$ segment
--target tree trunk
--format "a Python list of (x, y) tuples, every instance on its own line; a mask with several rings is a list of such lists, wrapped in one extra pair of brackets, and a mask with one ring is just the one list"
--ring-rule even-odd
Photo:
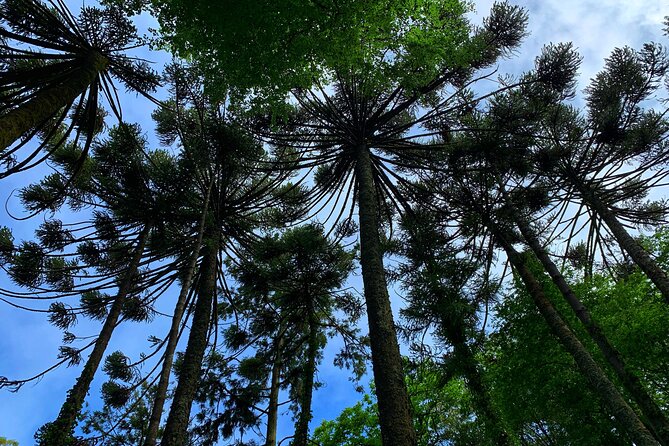
[(137, 247), (121, 284), (91, 353), (81, 373), (74, 386), (69, 390), (65, 401), (56, 420), (43, 426), (36, 435), (36, 439), (41, 446), (61, 446), (70, 444), (76, 423), (92, 381), (99, 366), (112, 335), (121, 315), (126, 298), (132, 288), (148, 237), (150, 230), (150, 225), (145, 225), (137, 240)]
[(475, 410), (482, 419), (489, 434), (495, 445), (506, 446), (513, 444), (507, 432), (497, 411), (492, 404), (487, 387), (484, 382), (478, 367), (473, 351), (467, 343), (465, 329), (461, 321), (454, 321), (453, 314), (441, 315), (441, 322), (444, 327), (448, 341), (453, 347), (455, 355), (459, 363), (468, 388), (472, 395), (472, 400)]
[(360, 233), (361, 265), (368, 320), (372, 361), (378, 404), (382, 443), (386, 446), (414, 446), (417, 442), (412, 420), (410, 402), (404, 378), (404, 372), (388, 292), (379, 237), (378, 205), (369, 150), (364, 146), (357, 147), (355, 171), (358, 190), (358, 198)]
[[(314, 380), (316, 369), (316, 358), (319, 350), (318, 335), (318, 328), (319, 322), (313, 307), (309, 304), (308, 313), (308, 341), (307, 362), (304, 370), (303, 379), (303, 392), (300, 404), (300, 412), (295, 429), (295, 436), (291, 446), (307, 446), (309, 435), (309, 423), (312, 417), (311, 409), (313, 392)], [(307, 296), (308, 300), (311, 297)]]
[(579, 192), (582, 198), (599, 216), (605, 223), (622, 249), (631, 257), (634, 262), (648, 277), (656, 286), (664, 298), (665, 302), (669, 304), (669, 278), (666, 273), (640, 244), (631, 236), (627, 232), (615, 215), (587, 184), (585, 184), (573, 174), (567, 176), (571, 182)]
[(280, 327), (278, 336), (276, 340), (275, 352), (273, 365), (271, 373), (270, 392), (269, 396), (267, 426), (265, 446), (276, 446), (277, 438), (278, 415), (280, 384), (282, 361), (282, 350), (284, 342), (284, 337), (283, 329)]
[(202, 364), (207, 344), (215, 292), (216, 290), (218, 243), (213, 240), (206, 240), (203, 249), (204, 253), (200, 273), (197, 297), (188, 342), (179, 374), (179, 378), (161, 442), (161, 446), (182, 446), (187, 444), (187, 433), (192, 403), (199, 384)]
[(5, 114), (0, 117), (0, 154), (22, 135), (48, 119), (61, 109), (69, 105), (89, 87), (108, 66), (109, 60), (97, 51), (91, 51), (82, 64), (81, 68), (72, 74), (66, 82), (38, 91), (32, 99)]
[(623, 359), (620, 354), (611, 344), (601, 328), (592, 318), (588, 310), (578, 298), (540, 243), (529, 224), (520, 217), (516, 217), (516, 222), (523, 236), (565, 299), (569, 304), (578, 318), (583, 324), (626, 389), (635, 401), (650, 424), (656, 436), (664, 446), (669, 445), (669, 422), (658, 406), (646, 391), (636, 375), (627, 368)]
[(520, 254), (502, 237), (497, 236), (498, 241), (506, 252), (510, 262), (521, 278), (534, 302), (550, 328), (563, 346), (573, 358), (576, 365), (589, 383), (592, 388), (625, 431), (629, 434), (637, 446), (658, 446), (659, 444), (624, 399), (620, 393), (568, 326), (545, 294), (542, 285), (527, 266), (525, 258)]
[(155, 446), (157, 438), (169, 384), (169, 380), (172, 368), (174, 356), (178, 342), (179, 328), (184, 312), (187, 298), (193, 282), (203, 239), (206, 217), (209, 205), (210, 197), (214, 182), (213, 176), (209, 183), (208, 189), (205, 198), (204, 206), (199, 224), (198, 233), (192, 256), (188, 267), (188, 271), (181, 288), (177, 301), (172, 319), (159, 380), (156, 391), (156, 395), (150, 417), (149, 425), (147, 429), (147, 436), (143, 446)]
[[(504, 446), (509, 446), (513, 443), (510, 438), (497, 411), (493, 406), (490, 398), (488, 389), (483, 380), (473, 351), (467, 343), (466, 323), (461, 312), (453, 311), (453, 306), (458, 304), (456, 298), (451, 297), (439, 287), (433, 290), (438, 297), (438, 307), (442, 309), (438, 314), (439, 321), (447, 341), (453, 347), (454, 355), (461, 369), (468, 388), (471, 393), (475, 411), (484, 422), (484, 426), (495, 445)], [(427, 274), (439, 277), (440, 273), (432, 262), (426, 264)]]

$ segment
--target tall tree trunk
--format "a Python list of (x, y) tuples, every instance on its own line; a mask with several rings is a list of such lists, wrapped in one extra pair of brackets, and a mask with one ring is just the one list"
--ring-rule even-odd
[[(474, 353), (467, 342), (467, 326), (462, 312), (453, 311), (453, 307), (458, 305), (457, 298), (445, 292), (438, 287), (432, 291), (436, 294), (439, 303), (438, 307), (442, 309), (438, 314), (439, 321), (447, 341), (453, 348), (454, 354), (464, 377), (468, 388), (471, 393), (475, 411), (483, 421), (489, 437), (497, 446), (509, 446), (514, 443), (507, 432), (498, 411), (493, 406), (488, 389), (484, 382)], [(428, 262), (426, 266), (427, 274), (431, 276), (439, 277), (440, 273), (434, 263)]]
[(660, 442), (664, 445), (669, 445), (669, 422), (659, 407), (646, 391), (636, 375), (628, 369), (621, 355), (610, 343), (600, 326), (595, 322), (587, 309), (573, 291), (562, 274), (550, 258), (547, 252), (542, 246), (528, 222), (515, 212), (517, 225), (528, 244), (578, 318), (583, 324), (626, 389), (635, 401), (648, 421)]
[(159, 380), (147, 430), (147, 436), (143, 446), (155, 446), (167, 394), (174, 356), (177, 347), (180, 324), (185, 310), (186, 301), (194, 279), (203, 239), (210, 198), (214, 182), (213, 175), (209, 183), (198, 229), (198, 233), (192, 255), (188, 267), (187, 274), (183, 282), (177, 301), (172, 319)]
[(416, 435), (413, 427), (410, 402), (404, 378), (404, 372), (387, 287), (379, 236), (378, 204), (369, 149), (365, 145), (357, 147), (355, 171), (358, 190), (358, 197), (360, 232), (361, 265), (369, 329), (372, 362), (378, 402), (382, 443), (386, 446), (413, 446), (417, 444)]
[(211, 322), (212, 310), (216, 288), (218, 243), (215, 236), (210, 239), (206, 238), (203, 248), (204, 252), (200, 272), (197, 297), (188, 342), (179, 374), (179, 378), (161, 442), (161, 446), (182, 446), (187, 444), (187, 433), (192, 403), (199, 384), (202, 365), (208, 339), (208, 334)]
[(81, 373), (74, 386), (69, 390), (65, 401), (56, 420), (43, 426), (36, 435), (39, 446), (61, 446), (70, 444), (76, 423), (92, 381), (101, 362), (106, 349), (121, 315), (126, 298), (132, 289), (148, 238), (150, 231), (150, 225), (146, 224), (139, 235), (137, 241), (137, 247), (121, 284), (91, 353), (87, 360)]
[(484, 420), (484, 424), (494, 444), (501, 446), (509, 446), (513, 444), (497, 411), (492, 404), (487, 387), (484, 382), (472, 349), (467, 343), (465, 328), (461, 320), (455, 320), (456, 316), (450, 313), (441, 315), (441, 322), (449, 343), (453, 346), (454, 352), (460, 366), (468, 388), (471, 392), (474, 407), (479, 416)]
[(318, 331), (319, 321), (312, 305), (309, 305), (308, 312), (308, 329), (307, 360), (302, 379), (303, 391), (300, 403), (300, 413), (296, 424), (294, 441), (291, 446), (308, 446), (309, 424), (312, 418), (312, 414), (311, 410), (314, 381), (316, 370), (316, 358), (319, 350)]
[(565, 349), (573, 358), (576, 365), (599, 397), (621, 426), (630, 436), (637, 446), (658, 446), (659, 444), (634, 411), (627, 403), (620, 393), (566, 323), (545, 294), (541, 284), (529, 268), (523, 255), (519, 254), (499, 232), (495, 237), (506, 252), (510, 262), (525, 285), (537, 308), (544, 318), (548, 325)]
[(48, 119), (64, 107), (68, 106), (89, 87), (106, 68), (109, 64), (109, 60), (97, 51), (92, 50), (82, 62), (81, 68), (72, 74), (67, 81), (58, 85), (46, 88), (37, 92), (34, 97), (23, 104), (0, 117), (0, 154), (22, 135)]
[(597, 195), (593, 189), (576, 176), (576, 174), (570, 173), (567, 178), (579, 192), (582, 198), (591, 209), (595, 211), (608, 227), (622, 249), (631, 257), (634, 262), (648, 277), (656, 286), (664, 298), (665, 302), (669, 304), (669, 277), (666, 273), (640, 244), (630, 235), (619, 221), (615, 215), (601, 199)]
[(266, 438), (265, 446), (276, 446), (277, 438), (278, 415), (279, 401), (280, 385), (282, 362), (282, 351), (284, 343), (284, 336), (283, 329), (280, 327), (275, 344), (275, 352), (270, 381), (270, 390), (268, 406), (268, 412)]

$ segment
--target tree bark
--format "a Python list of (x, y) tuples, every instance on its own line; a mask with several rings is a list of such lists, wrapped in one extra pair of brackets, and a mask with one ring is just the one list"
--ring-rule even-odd
[(278, 414), (281, 370), (282, 366), (282, 350), (284, 342), (284, 337), (283, 329), (280, 327), (276, 342), (274, 359), (270, 381), (270, 390), (268, 406), (268, 412), (266, 438), (265, 446), (276, 446), (277, 438)]
[[(308, 306), (308, 328), (307, 361), (303, 375), (303, 392), (300, 404), (300, 411), (295, 430), (295, 435), (292, 446), (307, 446), (309, 435), (309, 423), (312, 418), (312, 414), (311, 410), (314, 381), (316, 370), (316, 358), (319, 349), (318, 336), (318, 330), (319, 322), (311, 302)], [(307, 299), (312, 298), (307, 295)]]
[(545, 294), (543, 287), (528, 267), (523, 256), (516, 251), (503, 237), (497, 234), (498, 241), (506, 252), (510, 262), (521, 278), (540, 313), (541, 313), (548, 325), (565, 349), (573, 358), (576, 365), (589, 383), (592, 388), (625, 431), (629, 434), (637, 446), (658, 446), (659, 444), (634, 411), (627, 403), (614, 385), (571, 330)]
[(198, 233), (192, 256), (189, 263), (187, 275), (183, 283), (178, 297), (173, 316), (170, 329), (159, 380), (156, 391), (156, 395), (150, 417), (149, 425), (147, 429), (147, 436), (143, 446), (155, 446), (158, 435), (161, 420), (169, 384), (169, 380), (172, 368), (174, 355), (178, 341), (179, 327), (185, 310), (186, 300), (192, 285), (203, 240), (206, 219), (211, 193), (214, 182), (213, 176), (209, 183), (205, 198), (204, 206), (199, 224)]
[(82, 371), (74, 386), (69, 390), (65, 401), (56, 420), (43, 426), (36, 436), (39, 446), (61, 446), (70, 444), (76, 423), (92, 381), (101, 362), (106, 349), (121, 315), (126, 298), (132, 289), (136, 274), (147, 242), (150, 229), (150, 225), (145, 225), (137, 240), (137, 247), (120, 286), (98, 337)]
[(38, 91), (32, 99), (5, 114), (0, 117), (0, 153), (9, 146), (22, 135), (48, 119), (64, 107), (69, 105), (88, 88), (109, 65), (109, 60), (98, 52), (93, 50), (82, 62), (82, 67), (70, 76), (66, 82)]
[(579, 192), (582, 198), (600, 217), (605, 223), (622, 249), (631, 257), (634, 262), (648, 277), (656, 286), (662, 295), (666, 303), (669, 304), (669, 278), (666, 273), (640, 244), (630, 235), (619, 221), (615, 215), (590, 187), (578, 178), (574, 173), (566, 176)]
[(386, 281), (379, 235), (378, 204), (369, 149), (363, 145), (356, 148), (356, 157), (355, 172), (358, 190), (358, 198), (360, 233), (361, 265), (368, 320), (372, 361), (379, 411), (380, 426), (383, 444), (387, 446), (413, 446), (417, 444), (416, 436), (412, 422), (410, 402), (404, 378), (403, 364), (399, 349)]
[(460, 321), (454, 321), (454, 317), (449, 314), (441, 316), (442, 325), (444, 326), (448, 342), (453, 346), (454, 352), (460, 366), (467, 385), (472, 395), (472, 402), (477, 413), (483, 419), (486, 429), (496, 445), (503, 446), (509, 446), (513, 444), (507, 432), (497, 411), (492, 404), (487, 387), (484, 382), (478, 367), (473, 351), (466, 341), (465, 328)]
[(192, 403), (199, 384), (202, 365), (208, 339), (208, 334), (211, 322), (212, 310), (216, 288), (218, 243), (211, 239), (205, 241), (203, 258), (200, 273), (197, 298), (187, 346), (179, 374), (179, 378), (161, 442), (161, 446), (182, 446), (187, 444), (187, 433)]
[(577, 317), (583, 324), (626, 389), (630, 394), (639, 407), (651, 426), (658, 440), (665, 446), (669, 444), (669, 422), (659, 407), (646, 391), (637, 376), (628, 369), (621, 355), (609, 341), (601, 328), (593, 319), (590, 313), (573, 291), (562, 274), (550, 258), (547, 252), (542, 246), (529, 224), (516, 214), (516, 222), (523, 236), (534, 253), (550, 276), (553, 282), (571, 307)]

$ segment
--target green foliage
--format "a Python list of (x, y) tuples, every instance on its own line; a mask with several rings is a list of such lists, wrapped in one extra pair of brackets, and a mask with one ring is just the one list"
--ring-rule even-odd
[(73, 242), (74, 238), (71, 232), (63, 228), (63, 223), (59, 220), (49, 220), (44, 222), (35, 233), (40, 241), (41, 245), (47, 249), (61, 251), (69, 244)]
[(344, 409), (340, 415), (334, 420), (330, 421), (324, 421), (315, 430), (312, 439), (322, 446), (381, 446), (379, 425), (377, 412), (378, 410), (373, 393), (365, 393), (361, 401), (351, 407)]
[[(558, 444), (571, 445), (630, 444), (619, 432), (611, 430), (609, 415), (576, 367), (571, 357), (553, 336), (521, 285), (517, 284), (515, 289), (497, 308), (497, 327), (485, 349), (484, 360), (492, 385), (493, 395), (498, 406), (513, 429), (526, 441), (552, 441)], [(598, 273), (584, 280), (579, 274), (571, 275), (574, 290), (599, 324), (607, 337), (660, 405), (666, 404), (668, 392), (663, 375), (669, 364), (669, 347), (665, 341), (669, 336), (669, 313), (659, 294), (644, 275), (636, 271), (619, 280)], [(548, 278), (540, 272), (538, 274), (552, 301), (604, 369), (608, 366), (596, 347)], [(669, 248), (666, 242), (666, 231), (660, 231), (650, 239), (656, 248), (661, 240), (664, 256)]]
[[(129, 398), (125, 399), (127, 404), (117, 407), (106, 400), (102, 409), (86, 413), (82, 425), (82, 433), (100, 438), (95, 443), (100, 446), (122, 446), (139, 445), (145, 437), (150, 415), (153, 395), (152, 390), (145, 385), (133, 391)], [(120, 398), (119, 401), (112, 401), (116, 403), (123, 403)]]
[(45, 252), (39, 244), (32, 242), (23, 242), (19, 247), (15, 255), (12, 260), (12, 264), (10, 268), (10, 274), (12, 278), (17, 284), (33, 288), (39, 286), (42, 282), (42, 274), (45, 258)]
[[(418, 446), (439, 445), (470, 446), (479, 445), (483, 434), (482, 428), (476, 421), (471, 402), (471, 398), (462, 379), (453, 379), (444, 384), (444, 378), (439, 368), (428, 360), (417, 364), (408, 371), (406, 381), (413, 408), (414, 424), (418, 437)], [(335, 420), (324, 421), (314, 431), (313, 440), (322, 446), (382, 446), (377, 414), (378, 409), (373, 391), (363, 394), (361, 401), (343, 411)]]
[(66, 304), (62, 302), (53, 302), (49, 307), (49, 322), (58, 327), (62, 329), (67, 329), (76, 323), (77, 320), (76, 313), (71, 310), (73, 309)]
[(124, 406), (128, 401), (131, 395), (131, 392), (129, 388), (113, 381), (109, 381), (102, 384), (102, 397), (105, 404), (113, 408), (119, 408)]
[(457, 0), (434, 0), (302, 1), (210, 2), (206, 0), (153, 0), (151, 5), (161, 24), (160, 33), (165, 43), (180, 55), (198, 61), (211, 82), (222, 92), (230, 88), (242, 92), (252, 91), (264, 100), (282, 99), (285, 92), (294, 87), (309, 88), (315, 79), (322, 80), (333, 69), (363, 71), (374, 70), (376, 80), (401, 77), (408, 88), (422, 86), (446, 67), (454, 68), (465, 62), (471, 50), (461, 44), (467, 40), (470, 27), (463, 15), (471, 8), (467, 3)]
[(96, 320), (104, 320), (108, 312), (107, 305), (110, 301), (110, 297), (96, 290), (81, 292), (80, 300), (80, 304), (83, 311), (86, 316)]
[(136, 374), (131, 367), (129, 358), (120, 351), (116, 351), (107, 356), (102, 370), (112, 379), (120, 380), (126, 382), (130, 382)]
[(11, 261), (10, 260), (15, 248), (14, 245), (14, 238), (9, 228), (5, 226), (0, 227), (0, 261), (5, 262)]

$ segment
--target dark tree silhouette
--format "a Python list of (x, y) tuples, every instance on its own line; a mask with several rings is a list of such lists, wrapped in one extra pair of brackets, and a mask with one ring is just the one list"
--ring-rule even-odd
[[(147, 63), (127, 55), (126, 51), (137, 44), (136, 28), (119, 8), (83, 8), (78, 18), (73, 16), (61, 0), (51, 0), (48, 5), (38, 0), (3, 0), (0, 4), (0, 60), (3, 69), (0, 73), (0, 161), (4, 166), (0, 178), (31, 168), (45, 160), (74, 132), (77, 142), (82, 134), (84, 138), (81, 162), (87, 153), (96, 130), (100, 127), (100, 96), (105, 95), (116, 115), (120, 118), (117, 95), (112, 78), (118, 79), (131, 89), (147, 95), (157, 87), (157, 75), (149, 68)], [(29, 146), (29, 141), (39, 134), (44, 143)], [(69, 114), (72, 118), (64, 131), (60, 127)], [(20, 142), (11, 148), (12, 143), (20, 138)]]

